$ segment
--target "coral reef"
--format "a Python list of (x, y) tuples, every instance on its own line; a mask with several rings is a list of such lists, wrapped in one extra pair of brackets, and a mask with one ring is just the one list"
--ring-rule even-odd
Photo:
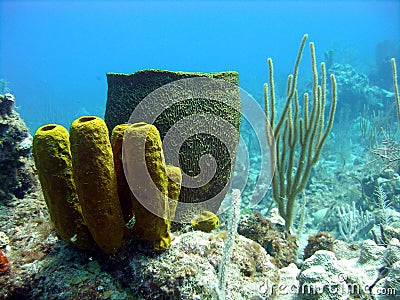
[(399, 241), (394, 238), (387, 247), (377, 246), (372, 240), (367, 240), (362, 243), (360, 254), (353, 258), (337, 258), (335, 253), (331, 251), (321, 250), (317, 251), (310, 258), (306, 259), (299, 270), (294, 264), (280, 270), (281, 281), (286, 281), (290, 286), (295, 287), (295, 291), (288, 299), (393, 299), (398, 296), (399, 290), (399, 278), (398, 263), (400, 258)]
[(333, 235), (331, 233), (327, 232), (318, 232), (317, 234), (308, 238), (308, 243), (304, 250), (304, 254), (303, 259), (306, 259), (312, 256), (316, 251), (321, 250), (333, 251), (334, 239)]
[[(169, 251), (156, 258), (149, 258), (144, 260), (137, 258), (130, 263), (136, 275), (133, 283), (138, 295), (146, 298), (191, 299), (216, 299), (217, 270), (220, 262), (221, 252), (223, 248), (223, 240), (215, 233), (206, 233), (197, 230), (196, 232), (183, 234), (175, 238)], [(238, 235), (231, 260), (227, 281), (227, 292), (226, 299), (251, 299), (251, 297), (259, 297), (264, 299), (272, 295), (272, 285), (276, 283), (278, 279), (275, 266), (271, 263), (269, 255), (257, 243)]]
[[(40, 264), (45, 260), (51, 249), (59, 240), (52, 224), (49, 220), (49, 217), (45, 202), (39, 190), (37, 193), (30, 193), (25, 197), (23, 201), (16, 199), (6, 205), (0, 205), (0, 223), (1, 237), (0, 248), (4, 255), (7, 257), (11, 267), (10, 272), (0, 275), (0, 299), (6, 299), (10, 298), (19, 299), (25, 299), (31, 292), (34, 287), (34, 276), (38, 272)], [(59, 243), (66, 246), (66, 242)]]
[[(14, 108), (14, 97), (7, 95), (0, 104), (0, 136), (2, 179), (0, 210), (0, 299), (236, 299), (272, 299), (287, 300), (314, 299), (386, 300), (400, 297), (400, 216), (399, 210), (400, 178), (398, 167), (366, 163), (365, 150), (361, 144), (358, 120), (337, 120), (349, 123), (346, 129), (351, 132), (351, 139), (338, 139), (340, 131), (331, 132), (326, 150), (310, 172), (310, 179), (293, 208), (293, 227), (287, 231), (284, 220), (268, 195), (255, 208), (261, 212), (252, 212), (246, 199), (242, 206), (246, 213), (241, 215), (236, 234), (235, 229), (240, 213), (239, 204), (235, 213), (223, 213), (217, 217), (208, 212), (195, 221), (195, 226), (202, 223), (207, 232), (195, 230), (187, 223), (171, 233), (169, 226), (174, 217), (185, 171), (167, 164), (161, 139), (165, 132), (160, 134), (154, 126), (142, 123), (116, 126), (111, 135), (101, 120), (94, 117), (78, 118), (77, 123), (99, 122), (86, 133), (75, 132), (75, 137), (69, 140), (68, 131), (50, 123), (39, 130), (33, 141), (33, 153), (43, 190), (35, 189), (35, 176), (29, 155), (31, 138)], [(135, 73), (136, 81), (130, 81), (132, 75), (110, 74), (108, 79), (122, 82), (118, 89), (109, 88), (109, 100), (125, 95), (131, 100), (140, 102), (148, 93), (133, 94), (157, 85), (158, 80), (171, 80), (185, 74), (150, 70)], [(89, 196), (92, 208), (89, 213), (95, 212), (99, 221), (105, 221), (104, 214), (112, 211), (106, 204), (111, 198), (113, 208), (121, 207), (115, 224), (103, 224), (103, 251), (98, 251), (97, 246), (79, 246), (79, 242), (88, 242), (92, 235), (87, 229), (88, 239), (76, 231), (85, 227), (86, 217), (80, 199)], [(391, 96), (379, 88), (383, 94), (375, 94), (362, 75), (350, 72), (352, 75), (338, 74), (338, 81), (345, 100), (348, 87), (355, 97), (362, 94), (358, 108), (366, 98), (375, 107), (382, 108), (379, 97)], [(9, 181), (32, 175), (33, 179), (21, 193), (6, 187)], [(127, 159), (132, 168), (123, 163), (123, 139), (127, 130), (133, 134), (129, 151), (134, 154)], [(136, 198), (145, 190), (153, 205), (150, 213)], [(165, 113), (175, 115), (190, 105), (185, 102)], [(135, 182), (133, 193), (123, 171), (125, 166)], [(152, 187), (138, 167), (148, 168)], [(204, 190), (197, 190), (189, 196), (200, 199)], [(110, 240), (114, 246), (105, 245), (107, 233), (113, 235)], [(396, 117), (385, 120), (398, 128)], [(257, 170), (251, 169), (248, 176), (257, 179)], [(345, 143), (350, 144), (348, 156), (343, 154)], [(183, 147), (196, 148), (197, 144), (190, 141)], [(291, 105), (291, 115), (295, 116), (296, 105)], [(386, 144), (381, 147), (382, 155), (387, 154)], [(292, 158), (296, 160), (301, 152), (297, 151)], [(99, 200), (103, 208), (94, 205)], [(21, 160), (26, 163), (18, 170)], [(263, 158), (251, 157), (254, 162)], [(81, 193), (75, 190), (80, 183)], [(154, 83), (141, 87), (147, 81)], [(140, 151), (144, 157), (135, 156)], [(89, 248), (95, 251), (80, 251)]]
[(242, 218), (239, 224), (238, 233), (259, 243), (273, 258), (274, 264), (279, 268), (288, 266), (289, 264), (297, 261), (297, 256), (298, 242), (295, 236), (285, 231), (284, 225), (270, 222), (271, 220), (266, 219), (258, 212), (254, 212), (254, 214), (248, 214), (242, 215)]
[(30, 156), (30, 152), (32, 144), (32, 137), (24, 122), (15, 110), (15, 97), (11, 94), (0, 95), (0, 167), (1, 171), (0, 176), (0, 203), (6, 203), (10, 202), (15, 198), (22, 199), (30, 193), (37, 189), (37, 179), (34, 170), (33, 161)]
[(362, 112), (364, 105), (368, 105), (370, 109), (378, 109), (383, 107), (385, 100), (393, 96), (392, 93), (380, 87), (370, 84), (367, 75), (357, 72), (351, 65), (336, 63), (328, 70), (336, 75), (338, 94), (341, 100), (339, 108), (346, 106), (351, 106), (351, 110), (356, 113)]
[[(241, 120), (239, 90), (237, 86), (238, 82), (238, 72), (205, 73), (185, 72), (176, 72), (160, 70), (144, 70), (129, 74), (107, 73), (108, 93), (105, 120), (110, 130), (117, 125), (128, 121), (132, 113), (139, 105), (143, 99), (158, 88), (178, 80), (194, 78), (208, 78), (224, 80), (229, 85), (222, 88), (200, 86), (199, 89), (205, 91), (210, 90), (210, 99), (204, 99), (194, 98), (187, 95), (184, 87), (180, 90), (174, 90), (174, 99), (180, 100), (163, 108), (159, 115), (153, 116), (155, 111), (147, 106), (140, 115), (141, 120), (131, 120), (132, 123), (143, 121), (155, 125), (159, 131), (162, 141), (171, 128), (184, 118), (193, 115), (210, 115), (217, 116), (228, 122), (232, 129), (223, 131), (224, 142), (207, 132), (196, 133), (196, 125), (192, 121), (179, 133), (179, 137), (185, 137), (183, 144), (179, 148), (179, 162), (183, 172), (189, 176), (194, 177), (200, 173), (199, 162), (200, 158), (208, 154), (215, 158), (217, 166), (212, 179), (209, 183), (196, 188), (182, 186), (180, 194), (180, 202), (193, 203), (200, 203), (216, 196), (216, 201), (208, 205), (207, 209), (216, 213), (227, 191), (227, 184), (231, 177), (231, 173), (237, 145), (239, 140), (238, 134)], [(154, 107), (159, 108), (162, 104), (160, 97), (154, 97)], [(206, 120), (206, 125), (211, 126), (210, 130), (216, 131), (219, 124), (214, 124)], [(175, 164), (170, 157), (166, 152), (166, 164)], [(166, 144), (166, 149), (173, 149)], [(221, 101), (220, 99), (226, 99), (227, 103)]]

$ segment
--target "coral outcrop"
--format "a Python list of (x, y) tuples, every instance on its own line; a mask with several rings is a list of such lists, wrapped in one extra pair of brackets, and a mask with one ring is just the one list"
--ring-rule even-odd
[(272, 222), (274, 218), (268, 219), (264, 218), (262, 214), (258, 212), (254, 212), (253, 214), (243, 214), (238, 229), (238, 233), (257, 242), (273, 257), (273, 261), (279, 268), (288, 266), (289, 264), (297, 261), (298, 240), (297, 240), (296, 236), (284, 231), (284, 222), (275, 217), (275, 219), (282, 224)]
[(34, 171), (34, 166), (33, 161), (30, 156), (30, 152), (32, 144), (32, 137), (24, 122), (15, 110), (15, 97), (11, 94), (0, 95), (0, 183), (0, 202), (6, 203), (11, 201), (16, 198), (21, 200), (28, 194), (36, 190), (37, 186), (37, 180)]
[[(157, 257), (151, 258), (137, 257), (130, 262), (130, 267), (134, 275), (131, 286), (134, 290), (136, 297), (150, 299), (217, 299), (218, 269), (224, 247), (224, 237), (219, 233), (207, 233), (200, 231), (196, 231), (179, 235), (173, 240), (170, 250)], [(271, 258), (261, 246), (255, 242), (242, 236), (238, 235), (236, 239), (236, 245), (230, 263), (230, 270), (228, 274), (226, 299), (269, 299), (273, 294), (273, 289), (278, 283), (277, 269), (271, 261)]]
[(304, 254), (303, 258), (306, 259), (312, 256), (316, 251), (321, 250), (333, 251), (334, 239), (333, 235), (331, 233), (327, 232), (318, 232), (317, 234), (309, 237), (308, 239), (308, 243), (304, 250)]
[(341, 106), (351, 106), (351, 111), (362, 112), (364, 105), (368, 105), (370, 109), (375, 108), (377, 109), (382, 108), (385, 102), (384, 100), (388, 99), (394, 95), (390, 92), (377, 86), (371, 85), (367, 76), (367, 75), (357, 72), (351, 65), (335, 63), (328, 71), (335, 74), (337, 81), (337, 88), (341, 101), (340, 100)]
[[(318, 250), (312, 256), (305, 260), (300, 270), (293, 264), (279, 270), (282, 286), (293, 287), (286, 295), (282, 295), (279, 299), (316, 299), (320, 300), (325, 299), (394, 299), (399, 296), (400, 285), (399, 276), (400, 243), (397, 239), (393, 239), (386, 248), (375, 244), (372, 240), (366, 240), (362, 243), (359, 256), (352, 258), (338, 258), (334, 252), (325, 250)], [(281, 294), (286, 291), (281, 289), (277, 292)]]

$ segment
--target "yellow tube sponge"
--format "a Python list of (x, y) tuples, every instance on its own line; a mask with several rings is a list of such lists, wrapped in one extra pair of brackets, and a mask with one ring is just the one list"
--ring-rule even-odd
[(182, 180), (182, 173), (180, 168), (179, 167), (171, 166), (167, 165), (166, 169), (168, 177), (168, 185), (169, 217), (169, 221), (173, 221), (178, 203), (181, 186)]
[(151, 244), (154, 250), (164, 250), (169, 247), (171, 242), (168, 200), (168, 181), (166, 168), (161, 143), (160, 135), (155, 126), (140, 122), (130, 125), (125, 129), (124, 141), (123, 158), (125, 165), (125, 173), (132, 192), (132, 202), (136, 221), (134, 227), (134, 235), (139, 239), (147, 242)]
[(76, 191), (72, 173), (72, 165), (68, 131), (62, 126), (54, 124), (50, 124), (41, 127), (37, 130), (33, 138), (33, 155), (39, 179), (43, 193), (52, 221), (59, 236), (67, 243), (72, 244), (78, 248), (86, 250), (95, 247), (95, 243), (81, 215), (81, 209)]
[(123, 167), (122, 156), (122, 150), (124, 133), (126, 128), (129, 124), (120, 124), (115, 127), (112, 132), (111, 137), (111, 143), (113, 154), (114, 162), (114, 166), (117, 180), (118, 188), (118, 194), (123, 216), (125, 223), (129, 222), (133, 216), (133, 211), (131, 199), (131, 191), (126, 179)]
[(76, 186), (77, 192), (82, 209), (82, 215), (94, 239), (101, 249), (106, 253), (115, 253), (121, 245), (124, 228), (124, 223), (121, 208), (118, 197), (118, 191), (111, 145), (109, 139), (109, 132), (103, 120), (97, 117), (91, 116), (85, 116), (77, 119), (71, 124), (70, 131), (70, 138), (73, 169), (73, 176)]
[(203, 211), (201, 214), (191, 221), (191, 226), (202, 231), (209, 232), (219, 227), (220, 223), (218, 216), (216, 216), (213, 212), (209, 211)]

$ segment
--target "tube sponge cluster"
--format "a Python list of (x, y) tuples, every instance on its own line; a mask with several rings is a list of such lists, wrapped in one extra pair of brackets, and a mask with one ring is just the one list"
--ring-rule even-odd
[[(134, 216), (136, 220), (134, 227), (134, 231), (137, 238), (151, 243), (155, 250), (163, 250), (169, 247), (170, 241), (170, 215), (169, 202), (179, 198), (180, 182), (172, 176), (173, 180), (169, 185), (167, 173), (167, 168), (175, 168), (165, 166), (159, 135), (157, 130), (154, 126), (146, 124), (125, 124), (117, 126), (113, 131), (110, 142), (108, 128), (102, 119), (90, 115), (76, 119), (72, 124), (69, 133), (63, 126), (51, 124), (40, 127), (35, 134), (33, 141), (33, 154), (44, 196), (52, 220), (59, 235), (64, 241), (84, 250), (93, 249), (97, 245), (106, 253), (110, 254), (116, 252), (122, 244), (125, 224)], [(148, 171), (156, 181), (154, 182), (157, 187), (161, 187), (161, 196), (154, 198), (144, 190), (140, 191), (151, 199), (151, 203), (160, 209), (161, 217), (159, 213), (153, 214), (140, 204), (131, 191), (124, 173), (122, 159), (122, 144), (125, 131), (142, 127), (151, 128), (145, 139), (159, 147), (146, 149), (146, 167), (151, 168), (156, 165), (157, 168)], [(137, 164), (134, 154), (129, 160)], [(180, 169), (176, 168), (174, 173), (180, 173)], [(138, 149), (132, 149), (134, 153)], [(135, 168), (131, 173), (135, 174)], [(142, 184), (138, 181), (138, 187)]]

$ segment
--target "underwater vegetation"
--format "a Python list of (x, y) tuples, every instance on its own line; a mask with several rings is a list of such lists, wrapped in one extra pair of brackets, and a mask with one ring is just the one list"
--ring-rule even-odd
[(297, 77), (299, 65), (308, 36), (304, 34), (292, 74), (288, 79), (286, 101), (279, 118), (276, 117), (274, 78), (273, 65), (272, 59), (268, 59), (269, 71), (269, 86), (265, 84), (264, 89), (265, 113), (268, 124), (271, 128), (267, 130), (267, 142), (273, 151), (275, 174), (272, 180), (273, 198), (278, 205), (279, 213), (285, 220), (286, 229), (289, 230), (292, 224), (294, 204), (296, 198), (305, 188), (311, 172), (311, 168), (317, 163), (324, 145), (332, 128), (336, 107), (336, 81), (334, 75), (330, 75), (332, 83), (332, 101), (327, 123), (324, 122), (327, 89), (326, 82), (326, 71), (325, 64), (321, 62), (321, 69), (322, 77), (320, 86), (318, 82), (319, 78), (317, 71), (314, 43), (310, 43), (310, 48), (313, 76), (312, 95), (311, 93), (312, 104), (309, 103), (309, 93), (304, 93), (303, 110), (302, 118), (300, 115), (300, 108), (297, 89)]
[[(235, 161), (240, 166), (246, 161), (237, 150), (240, 130), (245, 130), (241, 117), (243, 107), (238, 92), (238, 72), (226, 72), (206, 74), (152, 70), (143, 70), (129, 75), (107, 73), (109, 86), (106, 117), (83, 116), (73, 121), (69, 130), (58, 124), (48, 124), (39, 128), (32, 139), (15, 109), (15, 98), (10, 94), (2, 95), (0, 104), (2, 157), (5, 168), (0, 211), (0, 298), (67, 299), (382, 299), (395, 299), (400, 293), (400, 156), (399, 133), (400, 103), (397, 84), (396, 60), (391, 60), (393, 92), (372, 85), (371, 81), (352, 66), (336, 63), (332, 55), (329, 65), (322, 64), (318, 73), (314, 44), (309, 43), (312, 69), (311, 85), (299, 86), (299, 66), (307, 41), (306, 34), (301, 42), (293, 73), (288, 77), (286, 93), (281, 102), (276, 89), (273, 60), (268, 58), (269, 82), (264, 87), (266, 133), (259, 142), (270, 146), (275, 174), (272, 180), (271, 193), (264, 196), (259, 203), (250, 205), (251, 196), (228, 185), (243, 173), (233, 171)], [(360, 110), (367, 99), (373, 100), (366, 111), (356, 111), (357, 116), (346, 117), (348, 96), (364, 95), (354, 107)], [(213, 95), (209, 100), (190, 85), (192, 79), (202, 79)], [(251, 153), (251, 163), (261, 160), (254, 147)], [(221, 79), (231, 84), (225, 96)], [(188, 177), (195, 177), (201, 184), (196, 185)], [(215, 202), (203, 203), (207, 198), (216, 198)], [(247, 143), (253, 137), (250, 133), (244, 138)], [(184, 99), (174, 103), (174, 97)], [(201, 122), (191, 116), (198, 115)]]

